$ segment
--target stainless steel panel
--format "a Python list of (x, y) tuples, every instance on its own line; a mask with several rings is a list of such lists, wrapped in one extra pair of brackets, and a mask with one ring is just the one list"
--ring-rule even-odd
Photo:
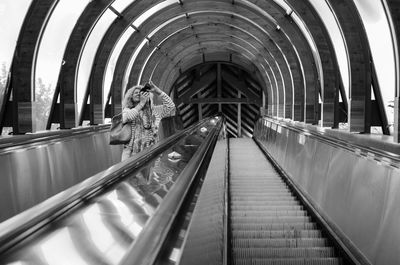
[(52, 141), (46, 144), (3, 152), (0, 156), (1, 173), (0, 174), (0, 195), (2, 199), (0, 205), (0, 222), (1, 222), (20, 212), (29, 208), (59, 192), (66, 189), (120, 161), (122, 146), (110, 146), (108, 143), (108, 132), (96, 133), (92, 133), (81, 135), (73, 139), (69, 138), (58, 141)]
[(84, 179), (86, 174), (90, 174), (85, 177), (95, 174), (103, 169), (101, 164), (98, 161), (97, 155), (101, 155), (101, 153), (97, 152), (96, 153), (95, 144), (93, 137), (81, 137), (72, 139), (68, 144), (73, 145), (73, 152), (72, 154), (75, 158), (75, 162), (74, 166), (80, 169), (78, 173), (81, 174), (77, 177), (80, 179)]
[(48, 177), (50, 178), (52, 183), (53, 187), (54, 194), (63, 190), (77, 183), (82, 180), (80, 177), (84, 173), (80, 173), (80, 168), (75, 166), (75, 160), (79, 158), (75, 152), (75, 146), (67, 142), (58, 142), (48, 146), (49, 162), (51, 173)]
[(17, 204), (17, 211), (21, 211), (30, 207), (31, 207), (33, 202), (43, 201), (50, 194), (51, 186), (50, 180), (46, 177), (50, 175), (50, 170), (48, 162), (48, 156), (46, 146), (42, 146), (38, 147), (32, 148), (26, 150), (13, 152), (10, 156), (12, 175), (10, 176), (13, 186), (13, 197), (16, 198)]
[(284, 164), (280, 164), (286, 169), (287, 168), (291, 175), (291, 172), (296, 172), (298, 165), (294, 162), (299, 158), (297, 158), (303, 147), (303, 145), (299, 143), (298, 135), (294, 134), (290, 129), (289, 133), (288, 142), (286, 149), (285, 155), (286, 159)]
[(388, 175), (389, 181), (387, 184), (386, 191), (387, 191), (382, 214), (380, 221), (380, 225), (377, 232), (373, 248), (375, 253), (374, 258), (372, 261), (375, 264), (394, 264), (400, 262), (400, 245), (399, 241), (400, 235), (399, 223), (400, 217), (400, 209), (399, 205), (400, 199), (400, 169), (391, 169)]
[(183, 249), (178, 251), (182, 254), (179, 264), (223, 264), (224, 244), (224, 233), (225, 187), (225, 183), (227, 146), (226, 140), (219, 140), (216, 145), (203, 183), (202, 188), (197, 201), (187, 233), (186, 241)]
[(0, 178), (0, 185), (1, 189), (0, 196), (0, 222), (10, 216), (14, 215), (17, 211), (17, 205), (18, 203), (13, 193), (13, 188), (12, 177), (8, 177), (11, 175), (12, 171), (10, 156), (6, 155), (0, 155), (0, 167), (1, 171)]
[(99, 134), (95, 134), (93, 137), (95, 152), (97, 154), (106, 153), (112, 155), (99, 155), (95, 157), (100, 165), (113, 165), (121, 161), (121, 154), (122, 146), (120, 145), (110, 145), (108, 141), (108, 134), (104, 135)]
[(308, 191), (308, 187), (310, 186), (311, 176), (311, 171), (314, 165), (317, 161), (318, 154), (315, 153), (317, 144), (316, 141), (311, 138), (306, 136), (304, 146), (298, 154), (297, 158), (297, 162), (298, 166), (296, 171), (293, 172), (293, 176), (296, 176), (298, 181), (297, 182)]
[[(346, 172), (348, 180), (346, 182), (349, 186), (345, 189), (347, 193), (344, 202), (346, 205), (346, 211), (342, 212), (341, 215), (346, 215), (343, 230), (346, 234), (368, 258), (373, 258), (376, 254), (373, 249), (375, 244), (376, 237), (379, 230), (382, 214), (385, 208), (385, 203), (388, 184), (388, 170), (390, 169), (385, 166), (380, 166), (376, 161), (368, 159), (359, 156), (352, 165), (352, 171)], [(341, 164), (351, 162), (342, 159)], [(337, 197), (339, 200), (340, 193)]]
[(352, 171), (353, 166), (356, 162), (357, 158), (353, 156), (347, 151), (338, 149), (333, 152), (330, 162), (330, 166), (327, 173), (327, 181), (319, 185), (326, 195), (325, 204), (321, 206), (324, 212), (328, 214), (329, 216), (342, 230), (346, 228), (349, 217), (351, 214), (348, 208), (348, 201), (350, 190)]
[(314, 162), (310, 170), (310, 178), (309, 185), (307, 189), (310, 196), (317, 202), (320, 207), (325, 203), (325, 189), (322, 189), (321, 186), (325, 186), (327, 184), (327, 180), (328, 174), (327, 174), (329, 166), (330, 166), (333, 149), (328, 146), (321, 143), (316, 145), (315, 154), (314, 159), (313, 157)]
[(277, 151), (276, 149), (277, 155), (277, 160), (281, 162), (279, 163), (284, 163), (285, 153), (286, 148), (287, 144), (287, 139), (285, 131), (281, 126), (278, 126), (276, 129), (276, 138), (275, 143), (277, 147)]

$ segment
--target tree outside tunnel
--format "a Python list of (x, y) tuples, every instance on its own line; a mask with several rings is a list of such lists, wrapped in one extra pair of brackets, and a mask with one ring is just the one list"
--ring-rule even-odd
[[(40, 131), (45, 129), (47, 120), (49, 116), (51, 101), (52, 103), (53, 94), (51, 88), (51, 84), (45, 84), (42, 78), (38, 78), (36, 84), (36, 91), (35, 106), (36, 110), (35, 121), (35, 131)], [(6, 67), (5, 63), (3, 63), (0, 68), (0, 104), (2, 104), (5, 97), (7, 81), (9, 74)], [(12, 127), (4, 127), (1, 135), (7, 135), (12, 132)]]
[(1, 105), (5, 96), (4, 94), (5, 92), (5, 88), (6, 86), (8, 73), (6, 68), (6, 64), (4, 63), (1, 64), (0, 73), (0, 105)]
[(36, 82), (35, 105), (36, 110), (35, 119), (36, 130), (34, 131), (38, 131), (45, 130), (48, 118), (49, 118), (50, 110), (51, 105), (54, 91), (51, 88), (51, 84), (45, 84), (42, 78), (37, 78)]
[[(7, 72), (7, 67), (5, 62), (3, 62), (0, 67), (0, 106), (2, 106), (3, 102), (6, 98), (6, 94), (5, 96), (6, 91), (6, 87), (9, 74), (8, 70)], [(1, 135), (8, 135), (12, 132), (12, 128), (10, 127), (4, 127), (1, 133)]]

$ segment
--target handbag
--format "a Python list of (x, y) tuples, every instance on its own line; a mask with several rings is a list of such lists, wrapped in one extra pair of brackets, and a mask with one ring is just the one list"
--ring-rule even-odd
[(115, 145), (126, 144), (130, 142), (132, 132), (131, 131), (131, 124), (129, 123), (122, 124), (122, 113), (119, 114), (114, 116), (111, 121), (111, 126), (109, 136), (109, 144), (111, 145)]

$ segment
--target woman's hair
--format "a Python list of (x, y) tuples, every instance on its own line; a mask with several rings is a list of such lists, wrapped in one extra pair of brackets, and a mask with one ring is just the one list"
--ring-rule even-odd
[[(133, 101), (133, 95), (134, 91), (138, 89), (141, 89), (145, 86), (141, 85), (137, 85), (128, 89), (125, 94), (124, 97), (122, 104), (122, 109), (127, 108), (129, 108), (130, 109), (135, 107), (138, 103)], [(152, 95), (150, 92), (150, 101), (148, 106), (151, 107), (152, 107), (153, 104)]]
[(130, 109), (134, 107), (139, 103), (132, 100), (133, 93), (136, 89), (140, 89), (144, 87), (141, 85), (137, 85), (128, 89), (125, 94), (124, 97), (122, 104), (122, 108), (128, 108)]

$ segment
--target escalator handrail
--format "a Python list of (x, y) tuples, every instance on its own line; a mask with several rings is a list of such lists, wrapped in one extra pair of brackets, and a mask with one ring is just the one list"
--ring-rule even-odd
[(194, 182), (195, 177), (201, 166), (210, 148), (214, 148), (215, 144), (223, 123), (225, 119), (220, 119), (217, 125), (207, 137), (206, 141), (201, 146), (195, 153), (190, 161), (181, 173), (174, 185), (165, 197), (155, 213), (148, 221), (136, 240), (131, 245), (128, 252), (119, 264), (120, 265), (145, 265), (154, 263), (174, 222), (175, 221), (179, 211), (185, 200), (192, 183)]
[(33, 134), (17, 135), (9, 137), (0, 138), (0, 152), (10, 151), (12, 150), (29, 147), (34, 145), (53, 142), (54, 141), (60, 141), (66, 138), (72, 137), (76, 137), (80, 135), (91, 133), (97, 133), (109, 130), (110, 124), (101, 125), (75, 128), (64, 130), (50, 131), (41, 133)]
[(86, 200), (95, 196), (106, 187), (111, 185), (143, 165), (184, 137), (191, 134), (210, 120), (212, 118), (207, 118), (194, 125), (171, 136), (162, 140), (156, 144), (142, 152), (135, 155), (125, 161), (119, 163), (91, 177), (72, 187), (21, 213), (7, 220), (0, 224), (0, 254), (5, 252), (10, 248), (30, 235), (31, 235), (81, 203)]

